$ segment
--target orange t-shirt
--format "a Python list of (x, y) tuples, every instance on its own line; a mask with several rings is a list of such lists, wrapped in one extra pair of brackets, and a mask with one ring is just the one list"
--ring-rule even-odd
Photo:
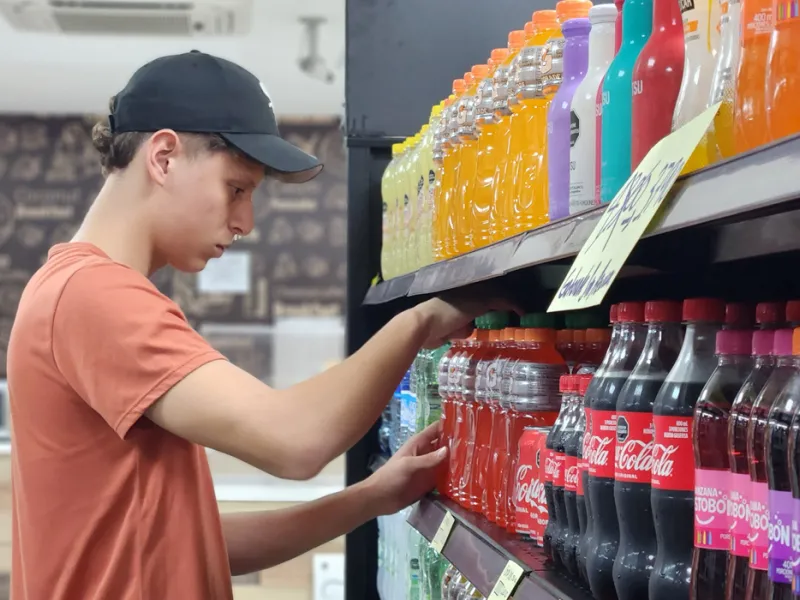
[(207, 362), (224, 358), (190, 327), (180, 309), (141, 274), (112, 260), (93, 244), (71, 243), (53, 246), (43, 267), (33, 276), (22, 295), (8, 347), (8, 372), (13, 446), (12, 457), (13, 516), (11, 592), (12, 600), (231, 600), (231, 575), (212, 480), (204, 449), (169, 433), (142, 415), (144, 411), (187, 374)]

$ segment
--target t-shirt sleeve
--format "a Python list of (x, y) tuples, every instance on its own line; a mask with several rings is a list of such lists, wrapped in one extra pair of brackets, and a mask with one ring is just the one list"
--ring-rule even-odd
[(64, 287), (53, 317), (52, 346), (55, 364), (70, 386), (90, 406), (123, 438), (148, 407), (188, 374), (205, 363), (225, 358), (205, 341), (189, 324), (177, 305), (159, 292), (145, 277), (126, 267), (112, 263), (84, 267), (76, 272)]

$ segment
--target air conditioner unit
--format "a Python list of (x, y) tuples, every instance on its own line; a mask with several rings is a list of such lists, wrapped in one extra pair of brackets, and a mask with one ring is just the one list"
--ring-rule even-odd
[(249, 31), (251, 16), (252, 0), (199, 0), (192, 2), (168, 2), (156, 0), (0, 0), (0, 12), (14, 29), (33, 32), (94, 35), (140, 35), (191, 37), (212, 37), (242, 35)]

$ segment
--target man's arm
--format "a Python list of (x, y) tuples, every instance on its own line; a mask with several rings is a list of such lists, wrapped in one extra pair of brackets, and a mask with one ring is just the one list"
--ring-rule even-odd
[(381, 515), (394, 513), (415, 501), (434, 486), (437, 470), (442, 465), (447, 453), (446, 449), (435, 449), (441, 426), (437, 423), (411, 438), (389, 461), (368, 479), (330, 496), (282, 510), (223, 514), (222, 521), (231, 570), (234, 575), (260, 571), (282, 563), (349, 532), (366, 522)]
[(343, 362), (311, 379), (285, 390), (273, 390), (244, 371), (225, 361), (213, 361), (198, 368), (175, 385), (147, 410), (146, 415), (160, 426), (183, 438), (238, 458), (262, 470), (286, 479), (306, 479), (314, 476), (328, 463), (358, 441), (377, 420), (419, 349), (425, 344), (437, 344), (451, 333), (459, 334), (483, 308), (476, 305), (460, 307), (435, 299), (396, 316), (358, 351)]

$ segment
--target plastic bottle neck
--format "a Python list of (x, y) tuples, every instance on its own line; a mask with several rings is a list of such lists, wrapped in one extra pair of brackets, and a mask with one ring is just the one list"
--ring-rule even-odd
[(751, 355), (747, 354), (742, 355), (738, 354), (733, 355), (727, 354), (720, 354), (718, 357), (718, 366), (722, 367), (727, 366), (739, 366), (751, 364), (753, 360)]
[(675, 35), (679, 35), (683, 38), (683, 25), (679, 2), (676, 0), (653, 0), (653, 34), (660, 30), (669, 31)]

